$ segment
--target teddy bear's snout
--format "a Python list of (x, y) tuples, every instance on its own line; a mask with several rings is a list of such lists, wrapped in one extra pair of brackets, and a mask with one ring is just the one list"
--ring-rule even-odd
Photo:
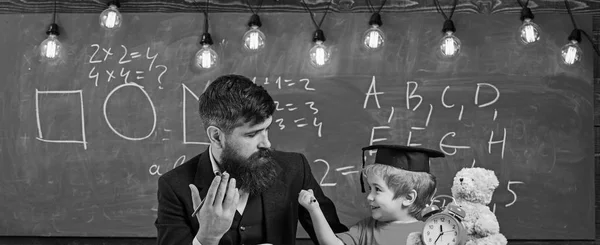
[(462, 182), (463, 182), (463, 178), (459, 178), (459, 181)]

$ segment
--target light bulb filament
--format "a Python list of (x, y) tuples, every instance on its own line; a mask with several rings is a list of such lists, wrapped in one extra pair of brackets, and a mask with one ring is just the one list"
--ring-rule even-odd
[(111, 28), (115, 27), (116, 23), (116, 13), (112, 11), (107, 14), (107, 15), (105, 23), (106, 27)]
[(251, 32), (249, 38), (249, 48), (253, 50), (258, 49), (259, 45), (259, 36), (257, 32)]
[(251, 29), (246, 32), (243, 37), (244, 47), (246, 49), (252, 51), (257, 51), (263, 49), (265, 46), (265, 41), (266, 37), (265, 37), (264, 33), (261, 32), (258, 26), (252, 26)]
[(454, 55), (455, 51), (455, 47), (452, 38), (446, 38), (444, 41), (444, 46), (445, 48), (444, 53), (449, 56), (450, 56)]
[(46, 50), (46, 54), (45, 56), (49, 58), (55, 58), (57, 55), (57, 46), (55, 42), (53, 41), (51, 41), (47, 43)]
[(206, 50), (204, 50), (201, 55), (201, 65), (203, 68), (207, 68), (211, 67), (211, 56), (210, 51)]
[(41, 54), (44, 58), (53, 59), (58, 57), (61, 49), (61, 44), (60, 42), (54, 34), (50, 34), (47, 39), (43, 41), (40, 48), (41, 48)]
[(316, 49), (315, 56), (315, 60), (317, 65), (324, 65), (325, 63), (325, 49), (324, 51), (323, 47), (319, 47)]
[(575, 63), (576, 56), (577, 52), (577, 49), (575, 47), (569, 46), (571, 47), (568, 47), (565, 57), (565, 61), (567, 64), (571, 64)]
[(534, 26), (528, 25), (524, 27), (525, 36), (525, 40), (529, 43), (536, 41), (535, 35), (535, 31), (533, 27)]
[(369, 35), (369, 47), (374, 48), (378, 48), (379, 44), (379, 41), (378, 43), (380, 36), (379, 38), (379, 33), (376, 31), (371, 31)]

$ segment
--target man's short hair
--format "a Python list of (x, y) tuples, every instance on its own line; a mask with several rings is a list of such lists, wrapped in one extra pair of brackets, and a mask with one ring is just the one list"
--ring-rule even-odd
[(431, 200), (436, 188), (436, 177), (426, 172), (419, 172), (409, 171), (382, 164), (372, 164), (367, 166), (363, 170), (363, 174), (365, 177), (374, 176), (378, 176), (382, 178), (388, 187), (394, 194), (394, 199), (408, 194), (411, 190), (415, 190), (418, 195), (412, 205), (408, 207), (409, 213), (411, 216), (421, 220), (421, 212)]
[(216, 126), (226, 133), (230, 133), (234, 128), (249, 122), (253, 124), (261, 123), (273, 114), (275, 109), (275, 104), (272, 98), (263, 87), (255, 84), (249, 78), (239, 75), (231, 74), (219, 77), (211, 83), (202, 94), (199, 99), (199, 112), (203, 125), (205, 129), (211, 126)]

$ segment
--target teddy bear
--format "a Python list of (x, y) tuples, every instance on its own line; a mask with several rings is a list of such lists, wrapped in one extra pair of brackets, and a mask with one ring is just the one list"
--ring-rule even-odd
[[(460, 206), (465, 211), (466, 215), (462, 223), (466, 229), (467, 235), (466, 245), (507, 245), (507, 239), (500, 232), (499, 224), (494, 214), (487, 205), (491, 202), (492, 197), (494, 190), (498, 187), (499, 182), (494, 172), (492, 170), (477, 167), (473, 168), (464, 168), (455, 175), (451, 189), (453, 200), (452, 204)], [(423, 244), (420, 232), (410, 234), (406, 245), (419, 245)]]

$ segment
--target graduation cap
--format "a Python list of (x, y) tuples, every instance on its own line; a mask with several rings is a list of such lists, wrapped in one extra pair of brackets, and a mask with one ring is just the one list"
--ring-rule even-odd
[[(365, 165), (365, 151), (368, 150), (378, 150), (377, 151), (374, 163), (387, 165), (408, 171), (429, 173), (430, 170), (429, 165), (429, 158), (445, 157), (445, 156), (442, 152), (425, 148), (414, 147), (398, 145), (370, 145), (372, 146), (363, 147), (362, 152), (363, 170)], [(362, 175), (361, 176), (361, 189), (364, 194), (364, 187)]]

